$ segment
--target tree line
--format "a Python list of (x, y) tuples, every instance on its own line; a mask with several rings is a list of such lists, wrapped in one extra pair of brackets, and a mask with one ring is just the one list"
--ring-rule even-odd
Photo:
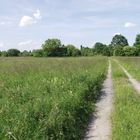
[(23, 51), (22, 52), (17, 49), (10, 49), (6, 51), (0, 51), (0, 56), (6, 56), (4, 57), (13, 56), (25, 56), (44, 57), (56, 57), (79, 56), (94, 56), (98, 55), (107, 56), (140, 56), (140, 35), (139, 33), (136, 37), (135, 42), (133, 45), (134, 46), (129, 46), (129, 44), (126, 38), (122, 35), (115, 35), (112, 39), (111, 43), (108, 45), (98, 42), (94, 44), (95, 45), (91, 48), (82, 46), (81, 44), (80, 49), (71, 44), (69, 45), (63, 45), (59, 39), (49, 39), (44, 42), (41, 47), (41, 49), (38, 49), (30, 51), (25, 50)]

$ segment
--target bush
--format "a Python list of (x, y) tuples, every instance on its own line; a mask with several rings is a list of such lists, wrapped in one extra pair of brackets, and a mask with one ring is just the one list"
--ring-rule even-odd
[(19, 56), (20, 52), (18, 49), (9, 49), (7, 52), (8, 56)]
[(31, 51), (23, 50), (25, 51), (21, 52), (21, 56), (31, 56)]
[(43, 50), (41, 49), (37, 49), (32, 51), (32, 55), (35, 57), (42, 57), (43, 55)]
[(138, 48), (134, 47), (127, 46), (123, 48), (123, 49), (125, 56), (137, 56), (137, 49)]
[(8, 53), (6, 51), (2, 51), (1, 54), (1, 56), (6, 57), (8, 56)]
[(119, 47), (115, 47), (113, 53), (114, 56), (124, 56), (124, 54), (125, 56), (124, 51), (122, 46), (117, 46)]

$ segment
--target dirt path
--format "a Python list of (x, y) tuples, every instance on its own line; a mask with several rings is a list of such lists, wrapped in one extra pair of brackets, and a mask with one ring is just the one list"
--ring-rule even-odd
[(110, 120), (112, 109), (113, 103), (112, 99), (113, 97), (112, 86), (111, 69), (111, 64), (109, 60), (109, 63), (108, 74), (106, 79), (103, 84), (102, 94), (101, 99), (97, 102), (96, 107), (96, 111), (97, 113), (94, 112), (93, 115), (91, 122), (90, 122), (88, 131), (86, 136), (84, 140), (110, 140), (111, 134), (111, 120)]
[(115, 60), (125, 73), (129, 79), (129, 80), (137, 92), (140, 94), (140, 83), (130, 75), (126, 69), (120, 64), (118, 60), (114, 59), (114, 62)]

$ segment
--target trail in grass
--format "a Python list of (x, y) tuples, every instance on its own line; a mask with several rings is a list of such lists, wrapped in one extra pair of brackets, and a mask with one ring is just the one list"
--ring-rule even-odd
[(109, 140), (111, 136), (111, 118), (110, 120), (112, 109), (113, 103), (112, 99), (113, 99), (112, 85), (111, 70), (111, 64), (109, 60), (109, 65), (107, 77), (103, 84), (102, 94), (101, 99), (97, 102), (96, 107), (96, 114), (94, 111), (92, 119), (89, 125), (87, 134), (85, 138), (85, 140)]
[(129, 80), (137, 92), (140, 94), (140, 83), (130, 75), (128, 71), (120, 64), (118, 60), (114, 59), (118, 64), (127, 76)]

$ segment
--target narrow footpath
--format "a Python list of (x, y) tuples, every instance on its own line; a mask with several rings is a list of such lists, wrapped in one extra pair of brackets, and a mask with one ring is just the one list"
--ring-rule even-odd
[(94, 113), (93, 114), (91, 122), (90, 122), (86, 136), (84, 140), (110, 140), (111, 138), (111, 116), (113, 105), (113, 89), (112, 85), (111, 68), (111, 63), (109, 59), (109, 65), (107, 77), (103, 84), (102, 95), (100, 99), (96, 104), (96, 109)]

